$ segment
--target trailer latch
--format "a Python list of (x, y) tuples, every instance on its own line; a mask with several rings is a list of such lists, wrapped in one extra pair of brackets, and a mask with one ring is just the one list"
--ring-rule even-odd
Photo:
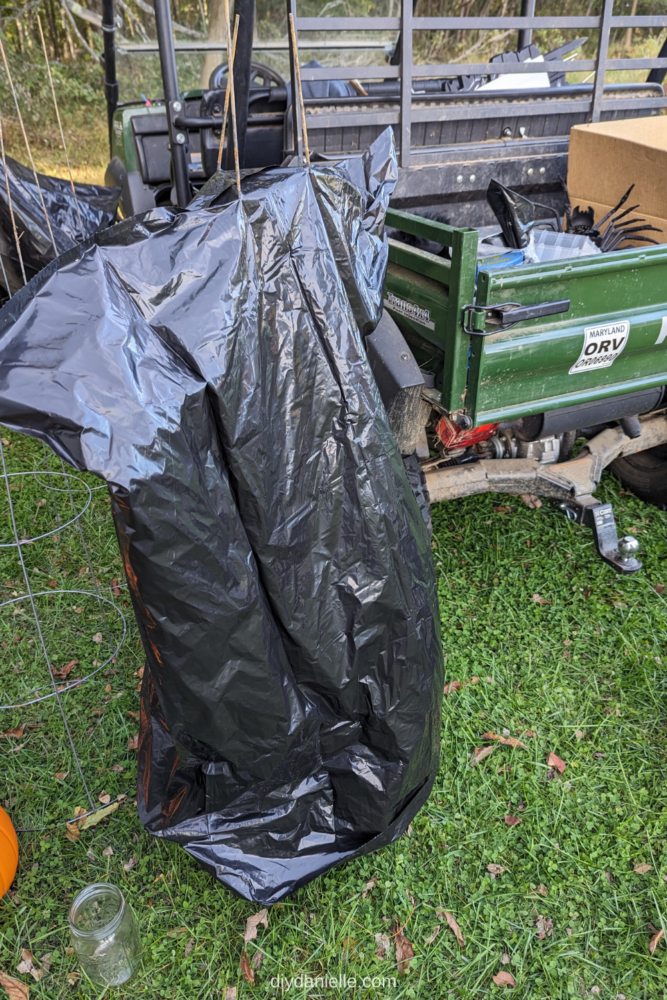
[[(488, 336), (502, 330), (506, 330), (521, 322), (566, 312), (570, 309), (570, 300), (565, 299), (550, 302), (524, 306), (520, 303), (511, 302), (488, 306), (474, 305), (464, 305), (462, 319), (464, 332), (469, 335)], [(491, 329), (486, 329), (488, 323)]]

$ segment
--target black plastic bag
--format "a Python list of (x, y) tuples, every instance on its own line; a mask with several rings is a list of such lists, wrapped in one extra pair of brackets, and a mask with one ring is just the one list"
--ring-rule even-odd
[[(44, 213), (46, 209), (58, 255), (113, 224), (121, 189), (85, 184), (74, 184), (75, 199), (69, 180), (37, 174), (44, 204), (43, 208), (32, 169), (6, 156), (7, 178), (0, 158), (0, 226), (2, 230), (0, 245), (7, 281), (11, 286), (9, 290), (15, 292), (23, 283), (7, 197), (8, 180), (14, 217), (20, 240), (21, 254), (28, 279), (56, 257), (51, 237)], [(5, 277), (0, 268), (0, 281), (6, 288)]]
[(157, 210), (114, 227), (50, 265), (0, 312), (0, 421), (46, 441), (64, 458), (103, 477), (109, 484), (118, 537), (148, 663), (143, 678), (138, 792), (140, 817), (150, 833), (178, 842), (224, 883), (248, 899), (271, 904), (339, 862), (381, 847), (401, 835), (428, 795), (438, 766), (442, 664), (435, 579), (429, 540), (365, 355), (363, 337), (379, 320), (387, 253), (383, 216), (397, 177), (393, 139), (387, 130), (365, 155), (340, 164), (266, 171), (245, 179), (243, 201), (215, 207), (229, 192), (215, 177), (188, 211)]

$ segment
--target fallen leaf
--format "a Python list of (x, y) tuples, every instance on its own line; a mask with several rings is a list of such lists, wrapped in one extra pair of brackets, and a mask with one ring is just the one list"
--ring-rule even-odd
[(126, 710), (127, 714), (131, 716), (131, 717), (135, 719), (139, 719), (141, 714), (130, 710)]
[(638, 874), (644, 874), (648, 872), (652, 869), (651, 865), (647, 863), (640, 863), (634, 866), (633, 871)]
[(597, 752), (593, 754), (595, 758), (605, 758), (606, 756), (606, 754), (601, 752)]
[(192, 951), (195, 943), (194, 939), (190, 938), (186, 944), (184, 951), (184, 957), (188, 957)]
[(69, 774), (69, 771), (60, 771), (55, 773), (55, 779), (59, 781), (63, 781)]
[(565, 771), (567, 765), (564, 761), (560, 759), (557, 755), (552, 752), (550, 752), (547, 759), (547, 766), (556, 768), (561, 774)]
[(664, 937), (664, 931), (661, 927), (651, 938), (649, 944), (649, 949), (650, 955), (654, 953), (659, 943)]
[(505, 745), (516, 747), (526, 748), (526, 744), (517, 738), (513, 737), (507, 737), (499, 735), (493, 732), (487, 732), (482, 735), (481, 739), (488, 740), (497, 741)]
[(122, 773), (124, 770), (123, 766), (119, 764), (114, 764), (111, 768), (112, 772)]
[(491, 873), (492, 879), (500, 875), (506, 871), (504, 867), (498, 864), (492, 863), (487, 865), (487, 870)]
[(51, 969), (52, 952), (50, 952), (43, 955), (40, 959), (40, 964), (47, 972)]
[(93, 862), (97, 861), (95, 853), (89, 848), (86, 852), (87, 857)]
[(452, 914), (447, 911), (442, 911), (442, 914), (448, 925), (454, 934), (461, 949), (464, 948), (464, 939), (460, 927)]
[(531, 509), (539, 509), (542, 505), (542, 500), (538, 496), (530, 494), (521, 494), (520, 497), (523, 502)]
[(76, 972), (73, 972), (68, 975), (67, 980), (68, 985), (75, 986), (80, 978), (80, 974)]
[(39, 968), (39, 964), (32, 953), (28, 949), (23, 949), (22, 954), (22, 959), (16, 970), (22, 974), (30, 974), (37, 983), (46, 974), (45, 971)]
[(255, 979), (254, 972), (251, 966), (249, 958), (246, 952), (243, 951), (240, 962), (240, 970), (246, 980), (254, 985)]
[(537, 935), (538, 939), (543, 939), (552, 935), (553, 925), (551, 917), (545, 919), (543, 915), (539, 915), (535, 923), (538, 933)]
[(29, 986), (9, 976), (0, 971), (0, 983), (6, 992), (8, 1000), (29, 1000), (30, 989)]
[(511, 959), (510, 960), (510, 955), (506, 952), (505, 951), (501, 957), (501, 963), (506, 965), (510, 963)]
[(237, 989), (234, 985), (230, 987), (226, 987), (223, 1000), (237, 1000)]
[(80, 829), (85, 830), (91, 828), (106, 818), (118, 809), (120, 803), (116, 801), (105, 807), (97, 810), (80, 822)]
[(104, 805), (108, 805), (111, 800), (110, 794), (103, 790), (98, 797), (98, 800)]
[(112, 583), (111, 587), (113, 595), (117, 597), (120, 596), (120, 589), (118, 586), (118, 582), (116, 578), (112, 579)]
[(526, 729), (520, 734), (528, 738), (532, 738), (536, 736), (536, 731), (534, 731), (530, 729)]
[(611, 873), (605, 870), (604, 875), (610, 886), (611, 885), (613, 884), (613, 877)]
[(25, 744), (19, 744), (19, 745), (8, 750), (7, 753), (15, 753), (21, 751), (25, 746)]
[(408, 939), (402, 933), (403, 929), (397, 922), (394, 934), (396, 964), (400, 975), (407, 975), (410, 963), (415, 954), (412, 946)]
[(472, 766), (480, 762), (491, 754), (494, 750), (495, 746), (491, 745), (486, 747), (480, 748), (476, 748), (472, 756), (471, 761), (471, 766)]
[(545, 897), (548, 896), (548, 891), (547, 887), (542, 884), (541, 884), (537, 887), (536, 891), (540, 894)]
[(93, 635), (92, 640), (94, 642), (98, 644), (102, 643), (103, 639), (103, 636), (101, 632), (98, 632)]
[(505, 513), (512, 511), (510, 506), (495, 506), (492, 508), (494, 512)]
[(139, 734), (136, 734), (130, 738), (128, 742), (128, 750), (138, 750), (139, 744)]
[(247, 919), (244, 935), (244, 943), (247, 944), (256, 939), (258, 926), (262, 925), (268, 930), (268, 909), (264, 908)]
[(141, 678), (143, 678), (145, 669), (145, 664), (141, 664), (143, 665), (139, 668), (139, 670), (134, 672), (133, 676)]
[(433, 933), (427, 937), (425, 943), (429, 945), (433, 943), (437, 936), (440, 930), (440, 924), (436, 924)]
[(575, 737), (577, 740), (581, 740), (584, 736), (583, 730), (579, 729), (574, 733)]
[(376, 933), (374, 936), (377, 948), (376, 949), (375, 954), (380, 960), (384, 960), (385, 956), (390, 952), (391, 945), (390, 938), (386, 935)]
[(74, 667), (78, 665), (79, 661), (72, 660), (67, 663), (59, 670), (54, 670), (52, 667), (51, 669), (53, 676), (59, 679), (66, 679), (72, 671)]
[(110, 683), (108, 683), (105, 687), (105, 693), (110, 694), (112, 689)]
[(592, 985), (590, 991), (592, 994), (599, 995), (601, 994), (601, 990), (599, 986), (595, 985)]
[(124, 871), (129, 871), (133, 869), (137, 865), (139, 860), (137, 856), (132, 856), (129, 861), (123, 864)]
[(109, 857), (113, 856), (113, 849), (111, 846), (107, 846), (107, 847), (103, 849), (102, 853), (104, 857)]
[(520, 825), (522, 821), (520, 817), (515, 816), (511, 815), (506, 815), (504, 818), (505, 823), (509, 826), (515, 826)]
[(365, 899), (369, 896), (372, 890), (378, 882), (374, 879), (372, 879), (367, 882), (365, 887), (362, 893), (362, 898)]
[(453, 680), (444, 686), (443, 693), (445, 695), (450, 695), (453, 691), (457, 691), (461, 689), (461, 682), (457, 680)]
[(660, 596), (664, 593), (665, 589), (665, 585), (660, 584), (656, 584), (653, 588), (656, 593)]
[(537, 603), (541, 605), (547, 605), (553, 603), (537, 594), (532, 594), (532, 600)]
[(166, 936), (172, 938), (184, 935), (184, 934), (188, 933), (188, 928), (181, 926), (182, 927), (174, 928), (167, 932)]
[(0, 733), (0, 737), (5, 738), (22, 738), (25, 728), (25, 724), (23, 723), (13, 729), (8, 730)]
[(516, 986), (516, 982), (511, 974), (501, 969), (497, 974), (492, 977), (494, 983), (498, 986), (505, 986), (514, 987)]
[(253, 969), (259, 970), (263, 963), (265, 955), (260, 951), (256, 951), (253, 956), (251, 960), (251, 965)]

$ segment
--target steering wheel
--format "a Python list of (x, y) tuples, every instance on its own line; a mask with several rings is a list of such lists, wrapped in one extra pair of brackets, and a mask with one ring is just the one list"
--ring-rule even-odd
[[(262, 63), (251, 61), (250, 86), (266, 88), (271, 86), (286, 87), (286, 82), (276, 70)], [(209, 90), (215, 90), (224, 89), (226, 85), (226, 79), (228, 71), (228, 63), (223, 63), (216, 67), (212, 72), (209, 79)]]

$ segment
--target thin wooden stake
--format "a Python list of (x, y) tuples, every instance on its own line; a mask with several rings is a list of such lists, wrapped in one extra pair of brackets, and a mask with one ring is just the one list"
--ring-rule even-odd
[(20, 264), (24, 285), (27, 284), (27, 281), (20, 244), (20, 238), (18, 233), (13, 208), (6, 162), (2, 121), (0, 116), (0, 150), (5, 178), (5, 183), (8, 205), (18, 257)]
[(14, 86), (6, 56), (2, 39), (0, 39), (0, 54), (2, 58), (15, 105), (19, 122), (36, 184), (42, 208), (54, 251), (55, 256), (59, 256), (53, 233), (40, 186), (37, 173), (19, 105), (17, 95)]
[(236, 17), (231, 52), (231, 58), (228, 51), (228, 84), (226, 88), (220, 141), (217, 160), (217, 171), (221, 171), (221, 166), (225, 136), (230, 97), (230, 90), (229, 79), (233, 65), (237, 39), (240, 16), (237, 13)]
[(43, 31), (41, 23), (41, 18), (37, 14), (37, 19), (42, 47), (44, 54), (46, 68), (52, 94), (55, 112), (62, 142), (68, 171), (71, 188), (76, 208), (82, 240), (86, 238), (82, 220), (79, 203), (76, 193), (62, 124), (54, 85)]
[[(299, 106), (302, 126), (304, 149), (306, 164), (310, 167), (310, 156), (307, 132), (305, 109), (303, 96), (297, 43), (294, 22), (292, 12), (289, 13), (290, 36), (293, 54), (296, 79), (296, 87), (292, 89), (298, 90)], [(293, 100), (296, 99), (296, 93), (293, 93)]]
[[(237, 189), (241, 197), (240, 167), (239, 163), (235, 97), (233, 75), (234, 51), (231, 43), (232, 33), (230, 29), (229, 12), (229, 0), (225, 0), (224, 10), (225, 14), (225, 23), (227, 39), (228, 63), (228, 90), (230, 94), (233, 144)], [(237, 14), (237, 24), (239, 16)]]

